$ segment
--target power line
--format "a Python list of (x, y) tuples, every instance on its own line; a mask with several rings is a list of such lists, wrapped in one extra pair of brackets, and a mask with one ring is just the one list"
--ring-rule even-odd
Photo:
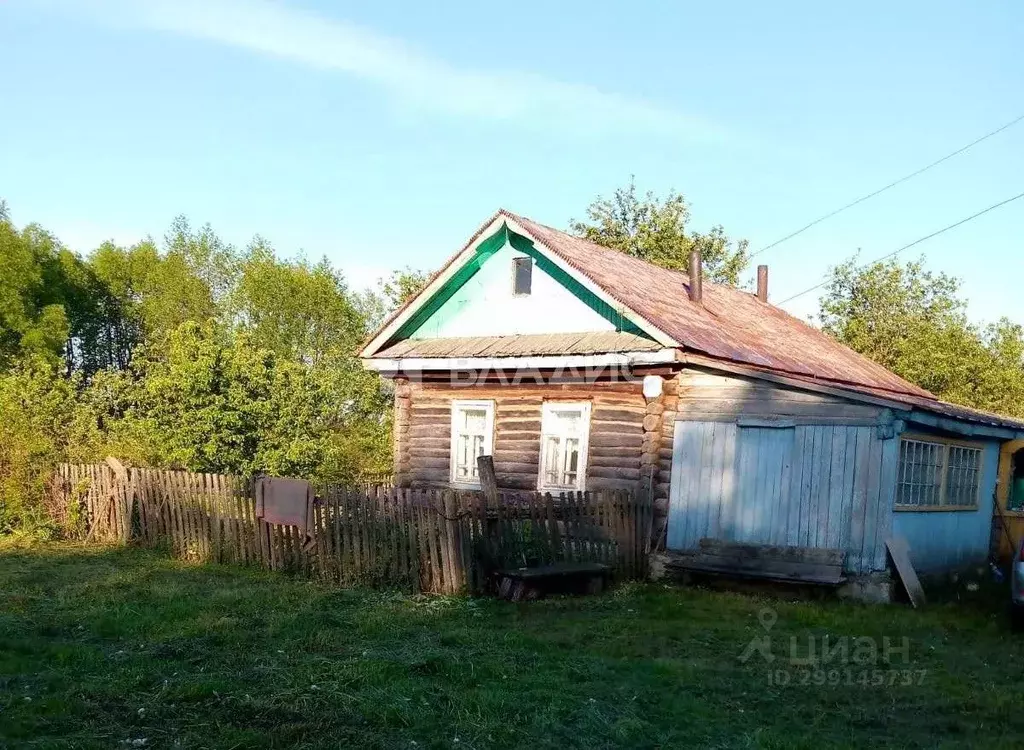
[(1024, 113), (1009, 122), (931, 163), (884, 186), (818, 218), (801, 228), (762, 248), (750, 255), (748, 259), (752, 258), (766, 251), (791, 239), (822, 222), (839, 214), (888, 190), (921, 174), (946, 161), (968, 150), (974, 146), (1024, 120)]
[[(862, 268), (891, 258), (903, 251), (955, 228), (1018, 199), (1024, 198), (1024, 191), (1016, 195), (988, 207), (974, 214), (900, 247), (893, 251), (862, 266)], [(825, 280), (780, 302), (774, 304), (782, 305), (800, 297), (823, 286), (828, 282), (827, 277)]]

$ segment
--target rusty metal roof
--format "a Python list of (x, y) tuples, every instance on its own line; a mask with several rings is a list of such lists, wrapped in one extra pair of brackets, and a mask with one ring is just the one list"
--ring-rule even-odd
[(478, 357), (566, 355), (581, 355), (659, 350), (661, 345), (645, 337), (623, 332), (585, 332), (581, 333), (542, 334), (507, 336), (459, 337), (428, 339), (406, 339), (398, 342), (374, 355), (379, 358), (419, 357)]
[[(844, 384), (835, 384), (823, 379), (794, 375), (786, 375), (795, 383), (805, 382), (810, 385), (828, 385), (854, 392), (887, 400), (898, 406), (921, 409), (949, 418), (985, 425), (1024, 431), (1024, 420), (987, 411), (963, 406), (940, 400), (932, 396), (925, 397), (907, 394), (895, 394), (889, 391), (862, 386), (852, 386)], [(697, 365), (714, 367), (714, 360), (697, 357), (690, 360)], [(772, 372), (764, 368), (750, 368), (750, 373)]]
[(503, 212), (527, 230), (533, 238), (597, 284), (610, 295), (682, 344), (684, 349), (699, 352), (714, 358), (827, 380), (840, 384), (860, 385), (892, 392), (933, 398), (931, 394), (901, 378), (880, 365), (844, 346), (821, 331), (774, 306), (760, 302), (754, 294), (731, 287), (704, 282), (702, 305), (689, 300), (689, 277), (684, 273), (665, 269), (508, 212)]

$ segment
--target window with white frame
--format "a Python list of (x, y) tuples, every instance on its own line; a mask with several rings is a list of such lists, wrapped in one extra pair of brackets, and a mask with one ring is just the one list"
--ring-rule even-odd
[(897, 482), (896, 507), (906, 509), (928, 509), (977, 508), (981, 469), (982, 448), (967, 444), (916, 437), (902, 437)]
[(452, 402), (451, 421), (451, 440), (450, 477), (452, 484), (478, 487), (480, 482), (477, 463), (477, 457), (492, 454), (493, 438), (494, 402), (482, 400), (460, 400)]
[(538, 487), (542, 490), (583, 490), (586, 473), (586, 464), (591, 406), (590, 402), (544, 402), (542, 416), (541, 452)]

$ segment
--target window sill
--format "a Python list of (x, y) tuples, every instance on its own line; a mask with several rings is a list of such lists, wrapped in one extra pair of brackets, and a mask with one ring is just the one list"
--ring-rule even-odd
[(975, 512), (979, 510), (979, 506), (916, 506), (896, 505), (893, 512), (907, 512), (911, 513), (930, 512)]
[(464, 482), (450, 481), (448, 485), (451, 489), (466, 490), (482, 490), (482, 485), (479, 483), (472, 483)]

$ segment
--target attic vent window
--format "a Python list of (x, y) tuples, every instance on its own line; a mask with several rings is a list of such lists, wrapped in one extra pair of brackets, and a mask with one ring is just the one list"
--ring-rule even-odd
[(513, 258), (513, 294), (517, 296), (531, 295), (532, 283), (532, 274), (533, 260), (529, 257)]

